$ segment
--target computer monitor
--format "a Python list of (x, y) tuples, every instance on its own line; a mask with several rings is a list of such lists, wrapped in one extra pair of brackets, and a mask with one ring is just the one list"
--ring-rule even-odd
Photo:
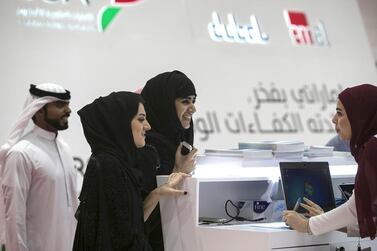
[[(296, 204), (303, 201), (303, 197), (305, 197), (322, 207), (325, 212), (335, 208), (335, 202), (328, 162), (280, 162), (281, 182), (282, 180), (283, 192), (285, 201), (288, 210), (293, 210)], [(298, 207), (296, 211), (300, 213), (308, 212), (304, 208)]]

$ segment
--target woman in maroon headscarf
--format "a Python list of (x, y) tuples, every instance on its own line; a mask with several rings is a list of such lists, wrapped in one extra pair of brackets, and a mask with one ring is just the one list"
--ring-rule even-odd
[[(298, 231), (318, 235), (352, 225), (358, 222), (360, 236), (374, 239), (376, 235), (377, 217), (377, 87), (369, 84), (365, 84), (346, 89), (339, 94), (339, 98), (337, 104), (336, 113), (333, 118), (337, 133), (344, 140), (350, 140), (350, 144), (351, 152), (357, 162), (358, 166), (355, 182), (354, 192), (350, 199), (344, 204), (337, 208), (325, 213), (306, 219), (294, 211), (285, 211), (283, 214), (283, 220), (290, 226)], [(309, 203), (308, 205), (300, 204), (305, 208), (313, 215), (318, 207), (317, 205)]]

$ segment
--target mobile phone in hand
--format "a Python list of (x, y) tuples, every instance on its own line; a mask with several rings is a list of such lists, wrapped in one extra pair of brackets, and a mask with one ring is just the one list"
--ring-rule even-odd
[(188, 143), (184, 141), (182, 143), (181, 153), (182, 155), (186, 155), (192, 151), (192, 146)]

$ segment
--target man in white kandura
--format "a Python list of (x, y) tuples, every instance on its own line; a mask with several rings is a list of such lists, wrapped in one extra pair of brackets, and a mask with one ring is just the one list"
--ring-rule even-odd
[[(76, 184), (76, 175), (72, 156), (67, 145), (61, 138), (57, 131), (68, 129), (68, 118), (71, 112), (69, 106), (70, 92), (56, 84), (46, 83), (47, 84), (31, 85), (28, 98), (21, 116), (15, 125), (6, 143), (0, 149), (0, 173), (1, 189), (4, 205), (5, 218), (0, 219), (0, 225), (5, 219), (5, 245), (7, 251), (65, 251), (72, 250), (73, 240), (76, 227), (76, 221), (74, 216), (78, 203)], [(28, 131), (28, 125), (31, 120), (35, 123)]]

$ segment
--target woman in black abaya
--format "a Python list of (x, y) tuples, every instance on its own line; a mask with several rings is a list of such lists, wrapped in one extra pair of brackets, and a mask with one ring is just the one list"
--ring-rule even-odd
[(101, 97), (83, 108), (79, 112), (85, 136), (92, 150), (92, 154), (86, 170), (82, 190), (80, 196), (80, 205), (76, 216), (78, 220), (73, 250), (78, 251), (102, 250), (100, 251), (152, 250), (144, 233), (144, 223), (156, 205), (161, 195), (174, 195), (185, 194), (184, 190), (176, 190), (175, 187), (187, 174), (177, 173), (170, 176), (167, 183), (155, 189), (143, 200), (141, 195), (142, 173), (136, 162), (136, 149), (145, 146), (145, 134), (150, 128), (140, 95), (128, 92), (115, 92), (105, 97)]
[(194, 170), (195, 164), (195, 158), (197, 150), (195, 147), (192, 152), (185, 156), (180, 154), (181, 142), (185, 141), (192, 146), (194, 142), (194, 134), (192, 116), (196, 111), (195, 103), (197, 95), (193, 82), (183, 73), (179, 71), (172, 71), (159, 74), (148, 81), (142, 91), (141, 94), (146, 102), (145, 107), (148, 114), (148, 119), (152, 127), (151, 131), (147, 133), (147, 144), (154, 146), (157, 150), (160, 160), (160, 166), (156, 173), (166, 175), (178, 171), (188, 173)]
[[(143, 174), (146, 178), (143, 184), (143, 191), (147, 194), (152, 189), (156, 187), (155, 175), (167, 175), (173, 172), (180, 172), (189, 173), (193, 171), (195, 167), (197, 149), (194, 148), (188, 155), (181, 155), (181, 142), (185, 141), (191, 145), (194, 143), (194, 134), (192, 116), (196, 111), (195, 103), (197, 94), (193, 83), (184, 73), (177, 71), (162, 73), (154, 77), (147, 82), (141, 93), (145, 101), (145, 108), (148, 114), (148, 119), (153, 129), (147, 133), (147, 146), (139, 152), (139, 161), (140, 165), (143, 169)], [(148, 237), (154, 251), (163, 251), (164, 249), (159, 209), (157, 206), (151, 216), (145, 224)]]

